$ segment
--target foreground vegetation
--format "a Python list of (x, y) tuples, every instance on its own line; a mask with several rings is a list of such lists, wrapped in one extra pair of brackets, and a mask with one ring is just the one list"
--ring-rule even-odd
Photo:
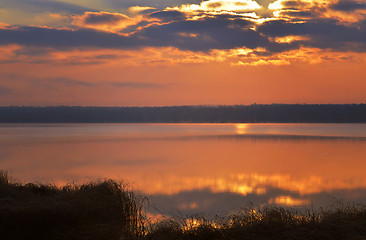
[(226, 217), (217, 217), (211, 220), (198, 216), (187, 219), (167, 219), (152, 223), (144, 216), (142, 211), (143, 199), (127, 189), (123, 184), (112, 180), (108, 180), (81, 185), (69, 185), (59, 188), (55, 186), (29, 183), (25, 184), (14, 183), (10, 182), (6, 172), (0, 172), (0, 239), (79, 239), (102, 239), (112, 240), (117, 239), (166, 240), (204, 240), (225, 239), (229, 240), (254, 239), (258, 240), (267, 239), (289, 239), (293, 240), (318, 239), (352, 239), (357, 240), (366, 239), (366, 206), (340, 203), (327, 210), (309, 211), (300, 214), (294, 210), (275, 207), (267, 207), (260, 209), (244, 209), (239, 213)]
[(56, 240), (60, 239), (97, 240), (132, 239), (140, 235), (141, 232), (145, 232), (142, 221), (143, 219), (141, 208), (142, 204), (134, 194), (133, 192), (126, 190), (122, 183), (109, 180), (81, 185), (67, 185), (61, 188), (51, 185), (46, 185), (29, 183), (27, 184), (11, 183), (6, 172), (0, 172), (0, 239), (45, 239)]

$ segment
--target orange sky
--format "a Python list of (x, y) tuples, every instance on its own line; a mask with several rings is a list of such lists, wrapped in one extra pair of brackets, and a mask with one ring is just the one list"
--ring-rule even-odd
[(366, 5), (364, 1), (312, 0), (279, 1), (230, 0), (188, 1), (184, 4), (172, 1), (172, 3), (142, 1), (138, 7), (135, 2), (106, 1), (102, 4), (98, 1), (80, 1), (76, 4), (71, 1), (33, 1), (16, 0), (0, 3), (0, 105), (63, 105), (136, 106), (217, 104), (286, 103), (365, 103), (366, 82), (365, 77), (366, 27)]

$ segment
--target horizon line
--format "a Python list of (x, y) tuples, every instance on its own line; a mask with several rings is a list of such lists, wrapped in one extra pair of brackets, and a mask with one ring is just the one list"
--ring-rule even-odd
[(109, 106), (87, 105), (8, 105), (0, 106), (0, 108), (13, 107), (23, 107), (36, 108), (59, 107), (82, 107), (89, 108), (87, 107), (106, 108), (156, 108), (179, 107), (231, 107), (236, 106), (234, 107), (241, 106), (260, 106), (283, 105), (304, 105), (302, 106), (311, 105), (345, 105), (343, 106), (352, 105), (365, 105), (366, 103), (366, 102), (362, 102), (360, 103), (263, 103), (241, 104), (206, 104), (188, 105), (190, 104), (184, 105), (146, 105), (136, 106), (138, 105), (130, 106)]

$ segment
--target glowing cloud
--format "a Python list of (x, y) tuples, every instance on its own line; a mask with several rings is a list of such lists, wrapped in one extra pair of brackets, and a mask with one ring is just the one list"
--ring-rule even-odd
[[(59, 60), (53, 56), (73, 55), (73, 50), (82, 48), (95, 49), (104, 49), (105, 52), (119, 50), (117, 56), (123, 55), (125, 51), (129, 57), (128, 62), (134, 64), (162, 64), (224, 62), (229, 62), (232, 66), (287, 65), (294, 62), (306, 62), (317, 63), (331, 59), (352, 59), (344, 56), (347, 51), (349, 56), (366, 52), (364, 14), (366, 6), (362, 1), (308, 0), (278, 0), (270, 3), (268, 7), (274, 14), (271, 18), (259, 16), (263, 8), (255, 0), (210, 0), (195, 4), (189, 4), (153, 11), (153, 7), (136, 5), (123, 10), (128, 15), (113, 12), (86, 10), (83, 14), (47, 13), (47, 18), (60, 24), (64, 22), (64, 27), (54, 27), (58, 24), (25, 26), (0, 23), (0, 44), (4, 47), (8, 45), (17, 46), (22, 49), (15, 52), (12, 61), (28, 60), (35, 62), (49, 58)], [(81, 60), (80, 64), (105, 63), (108, 59), (88, 57)], [(60, 54), (58, 50), (67, 48), (69, 53)], [(46, 53), (54, 51), (54, 54), (39, 54), (35, 56), (35, 52)], [(89, 53), (82, 53), (77, 59), (81, 58)], [(151, 51), (151, 55), (142, 55)], [(168, 54), (167, 49), (174, 50)]]
[(331, 2), (331, 0), (323, 0), (319, 1), (309, 0), (296, 0), (298, 1), (290, 0), (278, 0), (268, 5), (268, 9), (273, 10), (274, 17), (283, 17), (297, 19), (306, 19), (323, 16), (324, 12), (326, 12), (327, 7)]
[(145, 6), (131, 6), (133, 7), (129, 7), (128, 9), (130, 13), (134, 14), (138, 14), (145, 11), (150, 10), (156, 9), (156, 8)]
[(227, 1), (219, 0), (211, 0), (207, 1), (203, 1), (200, 5), (195, 4), (191, 4), (183, 5), (182, 6), (173, 8), (173, 9), (182, 11), (188, 13), (200, 12), (211, 13), (245, 13), (252, 12), (254, 11), (262, 8), (256, 1), (252, 0), (225, 0)]
[(91, 28), (106, 31), (110, 31), (112, 32), (124, 29), (129, 26), (134, 25), (141, 21), (141, 17), (131, 18), (123, 14), (119, 13), (114, 13), (106, 12), (100, 11), (102, 12), (86, 12), (82, 15), (73, 16), (73, 24), (80, 27), (87, 28)]

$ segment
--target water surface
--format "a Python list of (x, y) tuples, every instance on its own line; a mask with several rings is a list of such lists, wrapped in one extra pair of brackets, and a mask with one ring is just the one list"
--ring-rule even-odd
[(366, 124), (0, 124), (0, 168), (8, 171), (16, 179), (23, 182), (34, 181), (62, 184), (73, 182), (82, 183), (91, 180), (107, 178), (122, 179), (127, 182), (135, 189), (148, 196), (153, 207), (149, 210), (154, 214), (230, 213), (250, 204), (256, 206), (275, 204), (296, 207), (317, 207), (330, 204), (336, 199), (341, 200), (366, 203)]

